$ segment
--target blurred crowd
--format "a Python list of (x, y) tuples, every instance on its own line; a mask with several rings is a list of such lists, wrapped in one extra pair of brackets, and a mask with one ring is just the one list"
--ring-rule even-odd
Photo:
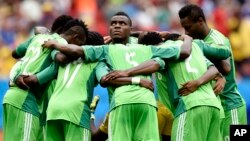
[[(67, 14), (84, 20), (90, 29), (100, 32), (103, 36), (108, 35), (109, 18), (115, 13), (119, 11), (124, 11), (130, 16), (133, 22), (133, 26), (134, 30), (148, 30), (169, 31), (183, 33), (184, 31), (179, 23), (178, 10), (187, 3), (195, 3), (201, 6), (206, 14), (207, 22), (210, 26), (217, 29), (229, 38), (231, 42), (234, 58), (236, 63), (237, 77), (240, 90), (246, 100), (250, 102), (250, 97), (244, 96), (245, 94), (249, 94), (250, 90), (250, 44), (248, 43), (250, 35), (250, 0), (0, 0), (0, 77), (0, 81), (8, 81), (8, 74), (15, 61), (11, 56), (11, 51), (20, 43), (27, 39), (29, 36), (33, 35), (33, 27), (41, 25), (50, 28), (51, 24), (56, 17), (62, 14)], [(1, 85), (4, 89), (7, 89), (7, 86)]]
[[(11, 57), (11, 52), (18, 44), (26, 39), (33, 34), (32, 30), (34, 26), (41, 25), (45, 26), (49, 28), (56, 16), (63, 14), (68, 14), (82, 19), (88, 23), (90, 29), (98, 31), (103, 35), (108, 35), (108, 30), (107, 32), (110, 17), (117, 11), (125, 11), (132, 18), (134, 30), (164, 30), (184, 33), (179, 23), (178, 11), (185, 3), (195, 3), (201, 6), (206, 14), (207, 20), (210, 26), (216, 28), (229, 38), (231, 42), (234, 56), (237, 66), (240, 67), (242, 63), (249, 62), (250, 54), (250, 44), (248, 44), (248, 38), (250, 34), (250, 0), (0, 0), (0, 53), (0, 78), (7, 78), (10, 69), (15, 62)], [(239, 75), (243, 72), (239, 71)]]

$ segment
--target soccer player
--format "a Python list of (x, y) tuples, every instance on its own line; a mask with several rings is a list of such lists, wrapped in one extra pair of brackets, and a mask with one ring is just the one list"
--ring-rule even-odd
[[(226, 79), (226, 84), (223, 92), (219, 95), (221, 100), (222, 105), (225, 112), (225, 117), (222, 121), (221, 130), (223, 137), (225, 141), (229, 140), (229, 133), (230, 125), (247, 124), (246, 109), (245, 102), (238, 90), (235, 78), (235, 68), (233, 56), (231, 56), (227, 61), (222, 64), (218, 64), (210, 58), (215, 64), (218, 69), (222, 72), (223, 68), (229, 73), (224, 75)], [(227, 48), (231, 50), (231, 47), (229, 41), (225, 36), (215, 29), (209, 28), (206, 21), (204, 14), (202, 10), (198, 5), (188, 4), (180, 9), (179, 12), (180, 21), (182, 26), (185, 30), (186, 34), (190, 35), (195, 39), (199, 39), (204, 40), (205, 43), (210, 44), (216, 44), (223, 48)], [(228, 66), (232, 66), (229, 69)]]
[[(39, 105), (42, 101), (42, 95), (45, 90), (46, 82), (48, 82), (50, 78), (46, 73), (38, 73), (46, 70), (45, 68), (49, 67), (52, 61), (51, 57), (50, 55), (51, 51), (47, 49), (43, 49), (41, 46), (44, 40), (55, 39), (63, 43), (75, 43), (80, 45), (80, 39), (75, 38), (81, 38), (82, 35), (77, 32), (72, 32), (73, 29), (77, 31), (82, 28), (81, 22), (78, 22), (70, 25), (66, 25), (68, 29), (61, 37), (57, 34), (50, 35), (40, 34), (35, 36), (30, 43), (28, 47), (18, 48), (17, 50), (23, 51), (24, 55), (22, 59), (19, 67), (17, 67), (18, 72), (17, 72), (16, 76), (24, 74), (25, 75), (29, 74), (28, 79), (34, 79), (36, 80), (32, 81), (30, 89), (26, 90), (21, 89), (15, 86), (11, 86), (5, 95), (3, 103), (4, 107), (4, 140), (13, 140), (13, 138), (16, 140), (42, 140), (42, 129), (40, 125), (40, 117), (41, 111), (39, 111)], [(34, 81), (35, 81), (36, 85), (33, 85)], [(23, 81), (26, 81), (26, 76)], [(37, 82), (39, 79), (39, 84)], [(18, 130), (15, 129), (18, 127)], [(64, 37), (65, 39), (61, 38)]]
[[(98, 63), (83, 63), (83, 60), (76, 58), (76, 60), (66, 65), (60, 65), (59, 68), (56, 85), (53, 93), (50, 99), (48, 106), (47, 113), (46, 136), (46, 141), (77, 140), (83, 140), (90, 141), (91, 134), (90, 133), (90, 103), (92, 99), (93, 95), (93, 90), (97, 83), (96, 75), (96, 71), (98, 67)], [(87, 38), (85, 44), (94, 45), (100, 45), (104, 44), (103, 37), (97, 32), (88, 32)], [(60, 58), (56, 58), (59, 60), (55, 60), (60, 62)]]
[[(52, 41), (47, 42), (44, 47), (52, 47), (61, 51), (61, 52), (83, 58), (87, 61), (105, 60), (112, 70), (120, 69), (126, 69), (135, 66), (144, 61), (156, 57), (160, 57), (171, 60), (182, 59), (188, 57), (191, 50), (191, 40), (189, 36), (184, 36), (184, 43), (181, 48), (180, 45), (167, 48), (159, 48), (135, 44), (128, 44), (132, 22), (126, 13), (122, 12), (118, 12), (112, 17), (110, 25), (110, 35), (111, 35), (113, 44), (99, 47), (87, 46), (80, 47), (73, 45), (61, 45)], [(159, 140), (156, 112), (156, 102), (153, 93), (149, 90), (136, 85), (117, 87), (112, 98), (110, 108), (111, 109), (110, 116), (110, 121), (109, 140), (139, 140)], [(140, 77), (138, 77), (133, 79), (133, 84), (139, 84)], [(121, 113), (126, 113), (128, 114), (127, 118), (122, 118)], [(144, 76), (144, 78), (149, 78), (149, 76)], [(126, 126), (123, 125), (127, 121)], [(137, 117), (134, 120), (133, 116)], [(154, 130), (148, 130), (150, 129), (156, 129)], [(136, 115), (140, 114), (140, 116)]]
[[(175, 112), (175, 117), (176, 117), (172, 131), (172, 140), (183, 140), (181, 139), (190, 140), (217, 140), (219, 136), (219, 127), (220, 126), (216, 127), (219, 116), (219, 103), (215, 97), (214, 93), (211, 91), (211, 87), (210, 83), (205, 84), (214, 77), (217, 71), (215, 67), (210, 67), (206, 73), (204, 67), (205, 62), (200, 64), (194, 63), (205, 59), (198, 45), (205, 45), (207, 44), (194, 44), (192, 52), (191, 57), (196, 59), (186, 59), (185, 61), (177, 62), (168, 62), (167, 70), (163, 73), (166, 77), (167, 81), (165, 82), (167, 85), (168, 91), (163, 94), (168, 93), (170, 99), (176, 109)], [(197, 117), (191, 114), (193, 111), (200, 110), (204, 112), (202, 108), (207, 109), (214, 110), (213, 116), (209, 115), (203, 115), (205, 118), (210, 116), (211, 128), (217, 129), (218, 132), (210, 130), (209, 127), (203, 127), (202, 123), (201, 123), (193, 128), (191, 127), (194, 126), (187, 123), (197, 122), (197, 119), (193, 119), (190, 117)], [(152, 63), (144, 66), (138, 65), (137, 69), (133, 68), (127, 72), (127, 74), (121, 76), (128, 76), (139, 74), (144, 74), (150, 72), (150, 67), (155, 66)], [(222, 52), (216, 56), (224, 56), (224, 59), (228, 57), (230, 53), (229, 50), (220, 49)], [(187, 136), (186, 130), (191, 130), (196, 136)], [(182, 121), (182, 125), (178, 125), (179, 129), (176, 129), (177, 124), (176, 121), (178, 121), (181, 116)], [(178, 88), (180, 88), (179, 93), (183, 95), (186, 95), (191, 92), (194, 97), (190, 96), (182, 96), (178, 95)], [(203, 136), (199, 136), (199, 127), (204, 129)], [(200, 69), (197, 67), (193, 68), (193, 66), (198, 66), (202, 67)], [(204, 59), (197, 59), (196, 56), (203, 58)], [(182, 117), (184, 115), (187, 114), (187, 118)], [(213, 122), (213, 117), (217, 117), (214, 120), (217, 120)], [(188, 73), (187, 77), (182, 75)], [(140, 41), (149, 41), (147, 40), (142, 40), (139, 38)], [(187, 60), (193, 62), (191, 63), (187, 62)], [(198, 115), (196, 116), (202, 118), (202, 116)], [(200, 87), (196, 92), (195, 90), (199, 87)], [(190, 69), (190, 64), (192, 64), (192, 66)], [(204, 75), (201, 74), (203, 70)], [(181, 132), (178, 131), (183, 128)], [(208, 49), (211, 47), (205, 47)], [(216, 48), (211, 50), (217, 50)], [(188, 81), (193, 79), (194, 81)], [(174, 83), (174, 86), (170, 85)], [(204, 92), (208, 94), (204, 95)], [(214, 108), (210, 109), (210, 106)], [(199, 94), (201, 95), (196, 98)], [(198, 80), (194, 80), (195, 78)], [(180, 84), (184, 84), (183, 86)], [(189, 86), (186, 85), (193, 85)], [(193, 95), (194, 93), (196, 96)], [(204, 99), (205, 101), (201, 100)]]

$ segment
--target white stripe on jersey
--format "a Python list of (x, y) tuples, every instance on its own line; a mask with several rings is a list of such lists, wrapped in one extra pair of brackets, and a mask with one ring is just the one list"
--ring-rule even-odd
[(178, 125), (177, 130), (176, 141), (183, 141), (184, 131), (184, 126), (185, 122), (186, 112), (182, 113), (180, 116)]
[(214, 40), (216, 44), (219, 44), (224, 45), (224, 43), (223, 39), (219, 38), (218, 35), (217, 36), (214, 30), (211, 35), (212, 39)]
[(32, 114), (28, 113), (25, 113), (25, 117), (24, 130), (24, 134), (23, 141), (29, 141), (31, 131), (32, 121)]

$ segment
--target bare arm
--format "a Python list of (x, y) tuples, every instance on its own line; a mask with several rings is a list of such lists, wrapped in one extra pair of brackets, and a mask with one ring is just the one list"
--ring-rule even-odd
[(50, 41), (45, 41), (45, 42), (42, 46), (45, 48), (53, 48), (57, 50), (58, 50), (64, 54), (68, 56), (79, 58), (80, 57), (84, 58), (85, 54), (84, 56), (84, 49), (83, 51), (82, 47), (76, 45), (70, 44), (64, 45), (66, 44), (61, 44), (54, 40), (48, 40)]
[(143, 87), (151, 90), (152, 91), (154, 90), (154, 86), (152, 81), (147, 79), (141, 78), (138, 80), (139, 77), (137, 77), (137, 80), (139, 81), (133, 81), (135, 80), (134, 78), (136, 77), (123, 77), (117, 78), (113, 80), (109, 79), (109, 80), (104, 78), (107, 76), (103, 76), (105, 77), (102, 77), (100, 82), (101, 86), (105, 87), (109, 86), (120, 87), (118, 86), (129, 85), (139, 85)]
[(214, 62), (213, 60), (212, 63), (213, 61), (215, 65), (221, 74), (222, 73), (224, 75), (230, 74), (229, 73), (231, 70), (230, 58), (223, 60)]
[(219, 72), (215, 66), (210, 66), (208, 69), (199, 79), (186, 82), (187, 83), (183, 84), (182, 88), (180, 88), (178, 92), (179, 92), (179, 94), (184, 96), (189, 94), (193, 92), (198, 89), (201, 85), (205, 84), (212, 80), (218, 75), (219, 75)]
[(184, 40), (182, 46), (181, 45), (180, 59), (184, 59), (190, 56), (192, 49), (192, 43), (193, 39), (189, 36), (187, 35), (183, 35), (179, 38), (182, 40)]
[(162, 59), (158, 58), (156, 58), (146, 61), (139, 65), (135, 67), (122, 71), (120, 70), (116, 70), (111, 72), (107, 75), (105, 79), (109, 80), (110, 79), (112, 80), (121, 77), (127, 77), (139, 75), (150, 75), (155, 72), (159, 70), (164, 68), (165, 67), (165, 63)]

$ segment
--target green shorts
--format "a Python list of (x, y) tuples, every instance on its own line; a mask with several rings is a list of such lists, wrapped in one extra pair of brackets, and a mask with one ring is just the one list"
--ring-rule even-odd
[(171, 141), (221, 141), (220, 126), (220, 112), (218, 108), (207, 106), (199, 106), (192, 108), (181, 114), (177, 117), (174, 120), (171, 137)]
[(87, 129), (77, 125), (71, 122), (64, 120), (48, 120), (46, 124), (46, 141), (90, 141), (91, 139), (91, 134), (90, 130)]
[(39, 118), (29, 113), (23, 111), (13, 106), (8, 104), (4, 104), (3, 107), (4, 113), (3, 128), (4, 132), (3, 137), (4, 135), (4, 141), (14, 141), (12, 140), (21, 141), (23, 140), (28, 141), (43, 141), (43, 130), (41, 125), (40, 124)]
[(157, 115), (156, 108), (150, 105), (146, 104), (125, 104), (127, 105), (122, 105), (117, 107), (110, 112), (109, 123), (108, 128), (109, 137), (109, 141), (159, 141), (159, 133), (158, 128)]
[(247, 105), (243, 105), (243, 106), (227, 111), (225, 111), (225, 117), (222, 121), (221, 126), (221, 131), (223, 139), (223, 141), (229, 141), (230, 131), (230, 125), (239, 125), (237, 124), (246, 125), (247, 123), (246, 106)]

